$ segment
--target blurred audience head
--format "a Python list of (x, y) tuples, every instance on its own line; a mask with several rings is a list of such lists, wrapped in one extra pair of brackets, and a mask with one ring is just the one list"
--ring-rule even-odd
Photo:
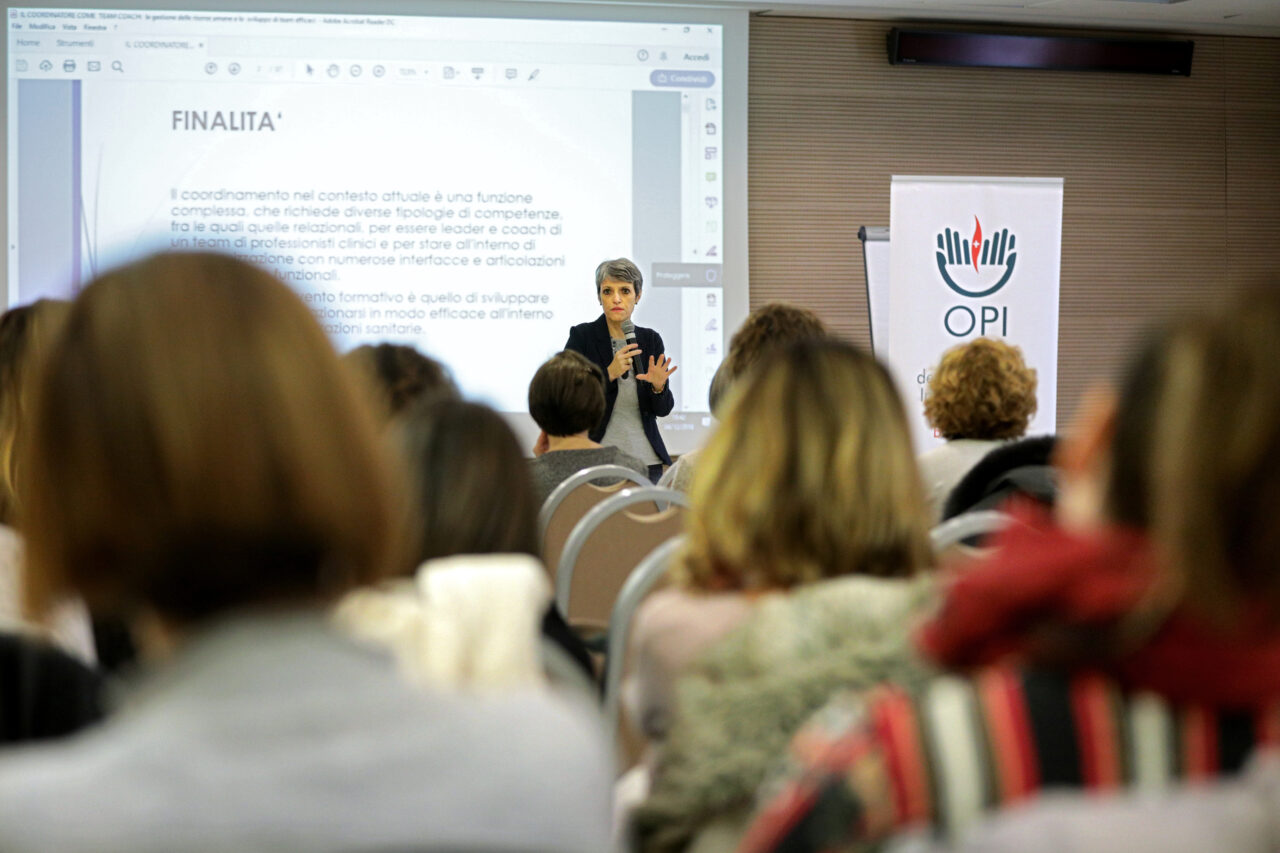
[(364, 345), (351, 350), (343, 357), (343, 361), (357, 372), (374, 400), (375, 408), (384, 422), (392, 420), (400, 415), (413, 403), (421, 399), (440, 397), (455, 398), (459, 396), (457, 388), (447, 369), (441, 363), (410, 346), (387, 343)]
[(511, 428), (498, 413), (484, 405), (456, 400), (435, 400), (413, 407), (399, 425), (413, 484), (414, 500), (412, 527), (419, 561), (461, 554), (518, 553), (539, 556), (537, 517), (539, 509), (526, 459)]
[(1003, 341), (989, 338), (978, 338), (946, 351), (930, 378), (925, 403), (925, 416), (944, 438), (994, 440), (1015, 438), (1022, 435), (1036, 410), (1036, 371), (1026, 365), (1020, 349)]
[(18, 448), (24, 437), (35, 384), (33, 378), (66, 319), (70, 306), (68, 302), (43, 299), (30, 304), (13, 308), (0, 316), (0, 523), (14, 525), (17, 517), (16, 492)]
[(906, 576), (929, 564), (928, 515), (903, 408), (887, 371), (867, 353), (830, 339), (808, 341), (774, 352), (742, 381), (742, 388), (731, 395), (723, 421), (701, 455), (692, 486), (686, 559), (677, 566), (677, 577), (688, 586), (707, 589), (785, 588), (839, 575), (858, 573), (882, 576)]
[(561, 437), (577, 435), (595, 428), (604, 415), (606, 404), (603, 374), (599, 367), (577, 352), (566, 350), (555, 355), (539, 368), (531, 381), (528, 394), (528, 405), (531, 416), (540, 429), (550, 436)]
[(31, 439), (23, 447), (21, 489), (31, 577), (28, 596), (38, 612), (64, 592), (75, 591), (104, 610), (157, 615), (166, 625), (189, 625), (238, 607), (324, 604), (353, 587), (375, 581), (395, 565), (395, 527), (400, 515), (395, 475), (378, 442), (375, 425), (315, 317), (290, 289), (267, 273), (230, 257), (211, 254), (161, 254), (104, 274), (86, 288), (72, 305), (63, 333), (46, 360), (32, 414)]
[(1149, 530), (1180, 583), (1186, 602), (1216, 618), (1228, 620), (1245, 600), (1270, 605), (1273, 616), (1280, 617), (1280, 395), (1280, 291), (1259, 289), (1236, 299), (1222, 310), (1198, 314), (1167, 325), (1151, 337), (1130, 365), (1117, 390), (1111, 419), (1104, 510), (1112, 521)]
[(768, 354), (802, 340), (826, 337), (828, 331), (817, 315), (807, 309), (781, 302), (770, 302), (752, 311), (730, 340), (727, 356), (713, 378), (710, 393), (710, 410), (718, 417), (727, 392), (737, 379), (742, 378)]

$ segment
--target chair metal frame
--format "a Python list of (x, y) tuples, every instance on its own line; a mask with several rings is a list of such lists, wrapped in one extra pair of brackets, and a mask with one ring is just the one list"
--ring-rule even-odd
[(956, 516), (934, 527), (930, 533), (931, 542), (935, 553), (939, 553), (947, 548), (973, 536), (988, 534), (1000, 531), (1016, 521), (1011, 515), (997, 510), (979, 510)]
[(544, 502), (539, 512), (538, 524), (540, 539), (545, 539), (546, 531), (555, 512), (568, 495), (585, 483), (607, 478), (630, 481), (638, 486), (646, 487), (652, 485), (647, 477), (630, 468), (615, 464), (607, 464), (587, 468), (577, 472), (565, 480), (554, 489)]
[(610, 613), (605, 664), (603, 711), (608, 732), (616, 744), (620, 735), (620, 696), (626, 652), (633, 617), (640, 604), (665, 574), (675, 556), (684, 545), (685, 537), (682, 533), (660, 544), (644, 558), (628, 576)]
[(659, 504), (660, 510), (665, 510), (673, 504), (685, 508), (689, 507), (688, 498), (684, 493), (670, 489), (648, 485), (639, 488), (627, 489), (599, 503), (586, 513), (575, 526), (566, 540), (555, 575), (555, 601), (562, 614), (568, 615), (574, 567), (583, 548), (595, 529), (608, 518), (618, 512), (640, 503), (651, 502)]

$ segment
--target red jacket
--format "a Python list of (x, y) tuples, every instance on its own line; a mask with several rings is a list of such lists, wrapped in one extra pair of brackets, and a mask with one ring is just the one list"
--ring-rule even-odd
[(1183, 604), (1156, 618), (1135, 635), (1127, 632), (1134, 610), (1143, 607), (1161, 570), (1149, 541), (1137, 531), (1115, 528), (1087, 536), (1062, 531), (1040, 510), (1021, 508), (1014, 513), (1020, 521), (998, 536), (992, 556), (954, 574), (939, 614), (921, 630), (918, 639), (923, 651), (944, 666), (966, 668), (1009, 659), (1040, 665), (1051, 664), (1052, 648), (1066, 638), (1077, 652), (1097, 640), (1098, 650), (1070, 663), (1100, 666), (1129, 689), (1149, 689), (1173, 701), (1228, 707), (1247, 707), (1280, 695), (1280, 626), (1263, 616), (1261, 608), (1248, 608), (1239, 623), (1224, 629), (1210, 625)]

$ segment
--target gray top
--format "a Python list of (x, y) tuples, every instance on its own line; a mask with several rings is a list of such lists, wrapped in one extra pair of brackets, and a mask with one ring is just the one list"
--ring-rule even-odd
[[(579, 471), (600, 465), (615, 464), (630, 468), (647, 477), (649, 468), (641, 461), (613, 446), (603, 446), (598, 448), (549, 451), (530, 460), (530, 467), (539, 504), (543, 504), (558, 485)], [(602, 480), (601, 484), (612, 484), (618, 481), (614, 480)]]
[(609, 849), (611, 769), (598, 719), (584, 708), (547, 693), (458, 694), (412, 689), (397, 674), (390, 656), (339, 635), (321, 613), (242, 617), (224, 621), (187, 642), (176, 660), (136, 693), (131, 704), (99, 726), (71, 739), (9, 752), (0, 757), (0, 849), (7, 852), (202, 853), (257, 850), (347, 853), (358, 850), (519, 849), (596, 853)]
[[(661, 464), (661, 460), (656, 454), (644, 433), (637, 394), (636, 369), (637, 360), (633, 359), (633, 366), (625, 378), (617, 380), (618, 392), (606, 431), (599, 443), (616, 447), (647, 465)], [(614, 353), (626, 346), (626, 339), (610, 339)], [(646, 388), (645, 393), (651, 393)]]

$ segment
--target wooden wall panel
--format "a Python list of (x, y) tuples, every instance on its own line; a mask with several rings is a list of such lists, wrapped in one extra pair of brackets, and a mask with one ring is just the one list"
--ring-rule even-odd
[(1234, 39), (1227, 53), (1226, 124), (1227, 129), (1228, 271), (1233, 282), (1280, 282), (1273, 250), (1280, 241), (1280, 57), (1279, 40)]
[(890, 66), (885, 57), (886, 22), (756, 17), (752, 25), (749, 91), (751, 305), (782, 298), (814, 308), (839, 333), (865, 345), (870, 340), (858, 226), (889, 224), (889, 181), (892, 174), (1057, 175), (1065, 178), (1058, 411), (1061, 426), (1067, 423), (1089, 382), (1113, 375), (1147, 324), (1170, 312), (1212, 305), (1228, 285), (1274, 275), (1269, 252), (1280, 236), (1280, 40), (1197, 37), (1192, 77), (1181, 79), (1134, 75)]

